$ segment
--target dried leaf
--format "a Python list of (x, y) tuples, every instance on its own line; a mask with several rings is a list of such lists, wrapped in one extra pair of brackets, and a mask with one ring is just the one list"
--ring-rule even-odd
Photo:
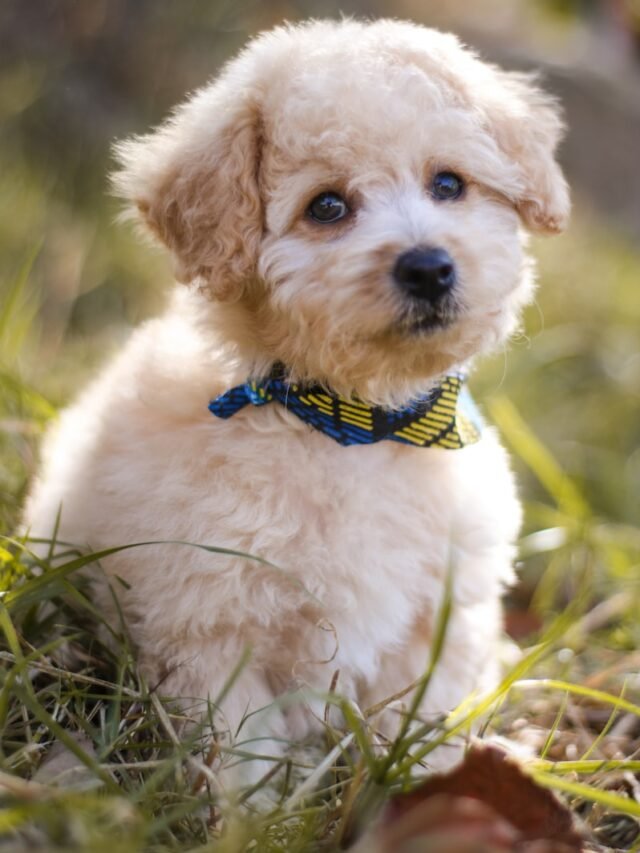
[(583, 849), (581, 835), (576, 831), (571, 813), (551, 792), (537, 785), (505, 752), (494, 746), (472, 746), (463, 762), (450, 773), (433, 776), (413, 792), (396, 796), (388, 803), (374, 837), (369, 836), (368, 844), (358, 849), (383, 853), (428, 850), (434, 853), (502, 853), (506, 851), (522, 851), (528, 853), (578, 853)]
[(543, 626), (543, 621), (540, 615), (529, 609), (519, 608), (508, 608), (505, 614), (505, 630), (509, 637), (514, 640), (521, 640), (534, 634), (540, 632)]
[(381, 828), (372, 836), (363, 839), (357, 850), (363, 853), (400, 853), (427, 850), (437, 853), (503, 853), (512, 849), (520, 834), (489, 807), (477, 800), (464, 797), (453, 797), (443, 794), (437, 795), (410, 809), (405, 813), (391, 817), (386, 810)]

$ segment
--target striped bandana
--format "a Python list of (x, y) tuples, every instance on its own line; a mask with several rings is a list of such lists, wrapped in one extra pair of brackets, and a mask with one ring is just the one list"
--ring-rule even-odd
[(439, 447), (449, 449), (458, 449), (478, 441), (482, 431), (482, 420), (466, 387), (464, 374), (449, 374), (428, 393), (415, 399), (407, 406), (398, 410), (369, 405), (354, 399), (348, 399), (328, 392), (321, 386), (304, 386), (289, 382), (284, 376), (283, 366), (276, 365), (270, 376), (260, 381), (249, 381), (226, 392), (211, 401), (208, 410), (218, 418), (228, 419), (247, 405), (261, 406), (275, 401), (309, 425), (343, 445), (371, 444), (385, 439), (420, 447)]

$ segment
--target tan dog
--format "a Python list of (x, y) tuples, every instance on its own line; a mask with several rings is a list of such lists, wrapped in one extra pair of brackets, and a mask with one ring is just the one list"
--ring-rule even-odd
[[(386, 440), (364, 446), (342, 446), (276, 402), (257, 408), (249, 404), (225, 421), (206, 411), (210, 399), (267, 374), (279, 362), (289, 382), (322, 384), (332, 394), (393, 410), (436, 387), (443, 375), (505, 342), (533, 288), (520, 227), (555, 233), (565, 225), (569, 207), (567, 188), (553, 156), (562, 128), (554, 102), (525, 79), (481, 62), (452, 36), (406, 23), (384, 20), (373, 23), (321, 22), (277, 29), (258, 38), (155, 132), (120, 145), (116, 187), (174, 258), (179, 287), (165, 315), (142, 326), (103, 374), (64, 415), (45, 446), (43, 471), (27, 506), (26, 521), (33, 535), (50, 536), (61, 507), (60, 539), (93, 549), (152, 540), (180, 540), (256, 554), (281, 568), (179, 545), (150, 546), (122, 552), (103, 562), (107, 573), (127, 580), (121, 603), (148, 678), (169, 695), (215, 699), (248, 645), (252, 655), (221, 707), (232, 734), (247, 711), (272, 706), (253, 716), (238, 736), (299, 738), (316, 723), (305, 704), (272, 702), (301, 684), (325, 691), (339, 669), (338, 690), (366, 707), (402, 689), (425, 671), (448, 570), (453, 572), (453, 609), (443, 653), (422, 710), (445, 711), (495, 680), (501, 593), (512, 577), (511, 562), (520, 513), (507, 460), (491, 427), (464, 449), (413, 446)], [(104, 582), (96, 581), (95, 596), (112, 613)]]

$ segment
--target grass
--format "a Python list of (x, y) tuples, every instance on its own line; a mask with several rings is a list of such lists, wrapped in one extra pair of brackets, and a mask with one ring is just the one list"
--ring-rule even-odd
[[(29, 542), (13, 535), (39, 437), (61, 403), (89, 372), (77, 358), (106, 348), (70, 325), (53, 348), (40, 313), (48, 294), (40, 285), (47, 247), (33, 246), (18, 259), (0, 300), (0, 525), (5, 534), (0, 541), (0, 839), (9, 849), (154, 851), (339, 850), (368, 828), (389, 796), (415, 785), (437, 743), (467, 736), (472, 725), (484, 736), (498, 733), (527, 748), (529, 771), (540, 785), (557, 790), (604, 847), (640, 849), (640, 621), (637, 617), (640, 596), (639, 459), (636, 447), (638, 280), (640, 256), (604, 224), (583, 219), (563, 241), (541, 245), (543, 290), (527, 321), (528, 335), (517, 340), (506, 364), (498, 358), (484, 368), (475, 383), (476, 395), (513, 455), (522, 487), (527, 517), (521, 543), (520, 583), (509, 599), (512, 629), (520, 635), (517, 655), (511, 647), (503, 680), (491, 696), (473, 697), (440, 721), (419, 720), (416, 703), (409, 704), (397, 741), (383, 745), (374, 724), (379, 708), (361, 709), (330, 693), (325, 700), (342, 708), (347, 727), (338, 731), (327, 723), (325, 737), (308, 752), (292, 749), (268, 778), (230, 801), (220, 790), (216, 770), (221, 762), (244, 760), (261, 745), (241, 741), (212, 748), (197, 728), (184, 740), (185, 714), (143, 680), (124, 631), (113, 647), (103, 645), (101, 623), (79, 571), (101, 555), (78, 555), (72, 549), (54, 561), (36, 557)], [(417, 690), (426, 691), (439, 642)], [(268, 810), (257, 808), (266, 789), (274, 799)], [(441, 616), (441, 637), (446, 630), (446, 605)], [(66, 664), (71, 649), (75, 666)]]
[[(293, 749), (273, 780), (268, 776), (230, 803), (221, 793), (215, 771), (220, 761), (244, 759), (261, 746), (242, 742), (212, 750), (197, 730), (182, 742), (179, 733), (185, 717), (146, 685), (123, 634), (115, 652), (97, 640), (100, 619), (77, 572), (83, 565), (104, 555), (79, 557), (71, 552), (53, 567), (36, 558), (26, 542), (6, 539), (2, 553), (4, 597), (0, 609), (3, 671), (0, 695), (0, 787), (4, 794), (0, 833), (53, 850), (102, 850), (115, 843), (122, 851), (201, 850), (310, 850), (337, 849), (371, 824), (381, 805), (391, 794), (410, 788), (440, 742), (466, 735), (472, 725), (508, 734), (516, 740), (541, 734), (545, 737), (527, 763), (538, 784), (560, 791), (596, 828), (612, 815), (632, 821), (640, 816), (640, 804), (630, 795), (624, 778), (640, 771), (632, 737), (617, 737), (615, 751), (608, 740), (614, 727), (627, 720), (626, 731), (640, 727), (640, 706), (632, 686), (614, 688), (615, 672), (602, 689), (578, 681), (576, 669), (567, 673), (567, 648), (578, 658), (585, 645), (585, 601), (578, 601), (556, 619), (519, 660), (491, 695), (468, 702), (439, 722), (420, 721), (417, 714), (419, 695), (428, 689), (432, 666), (428, 666), (395, 742), (382, 750), (375, 726), (376, 709), (361, 710), (330, 694), (326, 701), (343, 707), (347, 731), (327, 727), (325, 744), (316, 744), (316, 766), (303, 766)], [(68, 750), (55, 782), (42, 776), (43, 759), (57, 742)], [(277, 801), (265, 814), (256, 808), (257, 797), (266, 786)], [(443, 608), (432, 664), (436, 662), (447, 621), (447, 606)], [(63, 644), (70, 646), (77, 663), (72, 669), (63, 664), (59, 653)], [(590, 648), (588, 654), (599, 657), (600, 649)]]

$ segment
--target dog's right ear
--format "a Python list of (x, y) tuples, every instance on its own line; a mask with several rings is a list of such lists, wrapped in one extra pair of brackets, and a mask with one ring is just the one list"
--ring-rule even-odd
[(116, 144), (115, 155), (120, 167), (113, 177), (113, 185), (117, 194), (131, 202), (130, 212), (144, 223), (158, 239), (173, 252), (177, 280), (187, 283), (196, 281), (221, 300), (235, 300), (242, 294), (242, 284), (252, 275), (262, 234), (262, 208), (258, 183), (260, 140), (259, 108), (248, 93), (232, 93), (223, 80), (201, 90), (177, 111), (174, 116), (154, 132)]

